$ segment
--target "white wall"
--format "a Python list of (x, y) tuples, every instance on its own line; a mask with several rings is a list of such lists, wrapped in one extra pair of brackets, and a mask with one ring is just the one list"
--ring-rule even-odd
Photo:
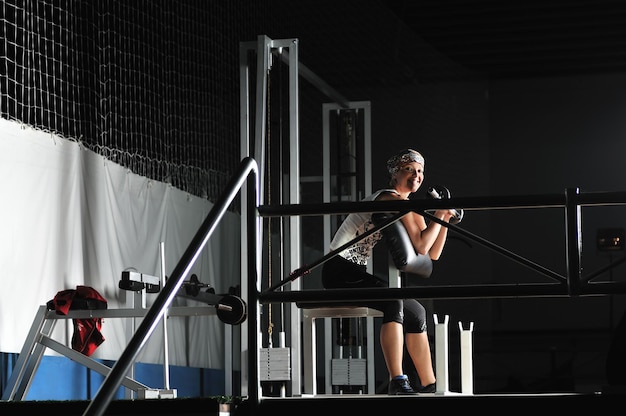
[[(0, 206), (0, 271), (0, 352), (20, 352), (38, 307), (53, 298), (58, 291), (84, 285), (93, 287), (108, 300), (109, 309), (125, 307), (128, 292), (118, 289), (121, 272), (128, 269), (160, 277), (159, 243), (164, 242), (166, 276), (170, 274), (212, 207), (208, 201), (185, 193), (167, 184), (153, 181), (135, 174), (81, 147), (78, 143), (28, 128), (14, 122), (0, 120), (0, 174), (3, 202)], [(170, 318), (168, 322), (169, 358), (171, 364), (224, 369), (224, 324), (215, 316), (185, 318)], [(238, 214), (228, 212), (217, 227), (192, 271), (201, 281), (214, 287), (217, 293), (227, 293), (230, 287), (240, 284), (240, 226)], [(126, 329), (130, 319), (105, 319), (102, 330), (106, 340), (94, 353), (93, 358), (117, 359), (129, 341)], [(163, 332), (156, 330), (141, 354), (138, 361), (160, 363), (163, 359)], [(57, 324), (54, 337), (69, 344), (72, 331), (72, 322)], [(172, 305), (202, 305), (192, 300), (175, 298)], [(156, 295), (147, 295), (147, 307), (151, 305)]]

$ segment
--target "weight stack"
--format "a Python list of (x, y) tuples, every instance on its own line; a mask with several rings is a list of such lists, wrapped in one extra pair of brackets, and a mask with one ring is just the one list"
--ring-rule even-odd
[(290, 361), (290, 348), (273, 348), (261, 348), (259, 356), (260, 367), (259, 374), (259, 379), (262, 381), (286, 381), (291, 380)]
[(367, 385), (366, 359), (348, 358), (344, 359), (332, 359), (331, 366), (332, 373), (331, 375), (332, 385), (339, 386), (363, 386)]

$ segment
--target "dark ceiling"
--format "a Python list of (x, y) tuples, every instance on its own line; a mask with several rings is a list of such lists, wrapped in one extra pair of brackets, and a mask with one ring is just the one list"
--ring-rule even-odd
[[(382, 0), (321, 0), (311, 1), (301, 0), (287, 5), (286, 27), (290, 37), (298, 37), (301, 43), (300, 56), (303, 63), (332, 84), (359, 86), (376, 84), (395, 85), (411, 82), (433, 82), (473, 78), (490, 79), (522, 78), (618, 72), (626, 71), (626, 0), (620, 0)], [(299, 10), (293, 10), (296, 3)]]
[(470, 69), (487, 74), (492, 78), (524, 77), (622, 71), (626, 69), (626, 0), (546, 0), (542, 1), (498, 0), (461, 0), (445, 1), (396, 0), (384, 2), (409, 28), (448, 57)]

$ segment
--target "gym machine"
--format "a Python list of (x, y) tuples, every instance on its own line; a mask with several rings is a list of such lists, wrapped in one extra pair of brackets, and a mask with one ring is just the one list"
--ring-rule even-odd
[[(133, 292), (132, 306), (128, 308), (110, 309), (71, 309), (66, 315), (60, 314), (43, 304), (39, 307), (26, 339), (2, 396), (3, 401), (24, 400), (46, 349), (50, 349), (104, 376), (108, 375), (111, 368), (63, 344), (52, 337), (55, 326), (59, 320), (101, 318), (143, 318), (147, 311), (145, 307), (145, 293), (158, 293), (161, 289), (161, 282), (159, 277), (131, 271), (122, 271), (119, 289)], [(216, 315), (223, 322), (230, 325), (238, 325), (246, 319), (247, 313), (245, 302), (231, 290), (229, 294), (217, 295), (210, 286), (200, 282), (194, 274), (189, 281), (184, 281), (177, 295), (204, 303), (207, 306), (176, 306), (168, 308), (167, 315), (171, 317), (200, 316), (209, 316)], [(151, 388), (132, 379), (133, 367), (121, 383), (126, 388), (125, 395), (133, 391), (138, 399), (165, 399), (177, 397), (177, 390), (169, 388), (169, 376), (166, 347), (164, 367), (164, 388)], [(233, 351), (227, 346), (224, 353), (229, 354)], [(225, 357), (227, 364), (231, 357)], [(167, 347), (167, 336), (164, 341)], [(227, 336), (225, 342), (230, 342)]]

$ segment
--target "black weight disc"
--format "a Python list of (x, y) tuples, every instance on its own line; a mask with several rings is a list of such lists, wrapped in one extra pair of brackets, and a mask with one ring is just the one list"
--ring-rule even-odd
[(241, 324), (247, 318), (247, 310), (245, 302), (239, 297), (231, 295), (225, 295), (216, 306), (219, 319), (228, 324), (235, 325)]

